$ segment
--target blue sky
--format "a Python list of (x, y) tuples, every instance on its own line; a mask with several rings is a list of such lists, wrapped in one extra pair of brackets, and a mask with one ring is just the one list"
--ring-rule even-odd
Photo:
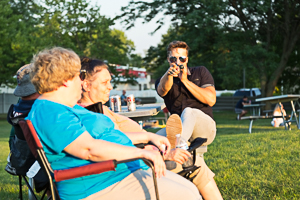
[[(132, 28), (129, 30), (125, 30), (125, 29), (121, 24), (120, 22), (117, 22), (115, 26), (113, 28), (119, 29), (125, 32), (126, 35), (128, 39), (132, 40), (135, 44), (136, 48), (136, 52), (134, 53), (137, 53), (143, 56), (145, 55), (145, 50), (146, 50), (151, 46), (155, 46), (160, 42), (162, 34), (166, 33), (168, 29), (171, 21), (166, 18), (166, 24), (159, 30), (153, 35), (149, 35), (157, 26), (155, 23), (156, 20), (152, 20), (150, 23), (142, 24), (142, 20), (138, 20), (135, 25), (136, 26)], [(123, 6), (127, 6), (130, 1), (131, 0), (91, 0), (93, 4), (94, 3), (100, 6), (101, 6), (100, 12), (101, 14), (112, 18), (121, 13), (121, 7)]]

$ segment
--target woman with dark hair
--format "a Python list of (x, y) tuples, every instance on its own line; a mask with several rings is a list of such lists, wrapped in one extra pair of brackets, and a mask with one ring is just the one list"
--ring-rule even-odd
[[(33, 59), (33, 63), (32, 82), (38, 92), (41, 96), (34, 103), (28, 116), (35, 128), (43, 146), (47, 157), (51, 165), (54, 170), (66, 169), (86, 165), (95, 162), (114, 159), (119, 160), (134, 158), (145, 158), (151, 160), (154, 164), (155, 170), (155, 174), (158, 178), (159, 194), (162, 199), (202, 199), (194, 185), (181, 177), (166, 170), (165, 165), (161, 156), (157, 151), (146, 150), (136, 148), (133, 144), (137, 143), (152, 142), (163, 149), (163, 145), (167, 147), (167, 153), (170, 146), (169, 142), (163, 137), (148, 133), (138, 134), (123, 133), (115, 129), (112, 121), (104, 115), (91, 112), (76, 104), (81, 97), (83, 72), (79, 58), (73, 51), (57, 47), (52, 49), (40, 51)], [(138, 160), (132, 162), (119, 164), (115, 171), (110, 171), (99, 174), (93, 175), (57, 182), (56, 185), (61, 199), (99, 199), (103, 200), (118, 199), (155, 199), (154, 189), (151, 172), (142, 160)]]
[(87, 58), (86, 57), (81, 59), (82, 70), (86, 70), (86, 77), (82, 84), (82, 91), (83, 89), (82, 98), (78, 101), (79, 105), (85, 107), (95, 103), (100, 102), (103, 104), (103, 114), (109, 117), (114, 123), (116, 129), (122, 130), (122, 132), (146, 132), (140, 128), (139, 124), (128, 118), (113, 112), (106, 106), (104, 104), (109, 101), (110, 92), (113, 88), (111, 84), (111, 77), (110, 72), (108, 66), (104, 62), (100, 60)]

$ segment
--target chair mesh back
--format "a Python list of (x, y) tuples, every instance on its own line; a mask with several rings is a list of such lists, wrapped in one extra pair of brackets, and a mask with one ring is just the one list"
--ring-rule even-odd
[[(19, 124), (22, 129), (24, 136), (31, 151), (35, 158), (39, 157), (38, 156), (37, 152), (38, 146), (38, 145), (32, 134), (30, 129), (28, 125), (25, 120), (21, 120), (20, 119)], [(40, 143), (39, 140), (38, 143)]]

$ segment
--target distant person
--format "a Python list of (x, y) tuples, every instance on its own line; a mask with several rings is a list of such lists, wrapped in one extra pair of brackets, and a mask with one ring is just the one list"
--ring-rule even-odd
[(235, 107), (235, 112), (237, 113), (241, 113), (239, 114), (237, 119), (240, 120), (241, 120), (241, 117), (245, 115), (246, 115), (247, 111), (247, 110), (244, 109), (244, 105), (248, 105), (252, 104), (248, 102), (248, 100), (247, 96), (244, 96), (243, 98), (238, 101)]
[(124, 90), (122, 91), (121, 100), (121, 104), (122, 106), (126, 106), (127, 104), (126, 90)]
[(10, 160), (6, 168), (9, 173), (14, 174), (14, 172), (19, 175), (23, 175), (30, 174), (34, 181), (36, 191), (39, 192), (46, 188), (48, 185), (48, 180), (43, 170), (42, 171), (37, 163), (33, 166), (37, 166), (37, 168), (31, 166), (36, 162), (37, 162), (32, 154), (31, 154), (20, 127), (18, 124), (18, 120), (26, 118), (32, 106), (35, 101), (40, 95), (36, 91), (33, 85), (30, 80), (30, 73), (32, 70), (32, 65), (28, 64), (20, 68), (17, 72), (17, 81), (18, 85), (14, 91), (14, 95), (21, 98), (17, 104), (12, 104), (8, 112), (7, 117), (8, 122), (12, 125), (12, 129), (10, 134), (9, 143), (10, 148), (11, 152), (9, 160)]
[[(277, 104), (276, 105), (273, 112), (273, 116), (282, 116), (282, 115), (283, 112), (283, 114), (285, 117), (286, 115), (286, 111), (285, 111), (283, 106), (280, 102), (280, 104), (279, 103)], [(276, 127), (283, 126), (284, 126), (284, 123), (283, 118), (273, 118), (273, 120), (271, 122), (272, 126)], [(280, 108), (281, 105), (281, 107), (282, 108), (280, 110)], [(282, 113), (281, 113), (281, 110), (282, 109), (282, 112)]]

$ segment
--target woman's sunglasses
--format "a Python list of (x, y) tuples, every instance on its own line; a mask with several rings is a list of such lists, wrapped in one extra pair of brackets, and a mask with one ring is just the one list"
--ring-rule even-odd
[(81, 80), (81, 81), (85, 80), (86, 76), (86, 70), (80, 70), (80, 75), (79, 76)]
[[(169, 58), (170, 62), (173, 63), (177, 62), (177, 57), (173, 56), (172, 56), (170, 57)], [(186, 62), (187, 58), (188, 57), (182, 56), (179, 57), (180, 62)]]

